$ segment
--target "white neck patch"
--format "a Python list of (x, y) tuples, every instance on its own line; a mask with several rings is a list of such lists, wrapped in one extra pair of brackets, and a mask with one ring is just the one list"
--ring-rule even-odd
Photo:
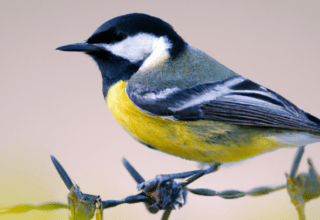
[(125, 40), (118, 42), (114, 44), (104, 44), (103, 46), (109, 51), (116, 55), (128, 60), (133, 63), (140, 62), (138, 61), (143, 61), (151, 55), (154, 51), (158, 51), (162, 50), (162, 52), (167, 51), (168, 48), (171, 48), (171, 45), (165, 37), (157, 37), (153, 35), (145, 33), (141, 33), (131, 37), (127, 37)]
[(166, 37), (160, 37), (153, 45), (153, 51), (149, 57), (144, 61), (142, 65), (139, 69), (140, 70), (147, 68), (153, 68), (153, 67), (158, 65), (169, 57), (169, 50), (172, 46), (172, 45)]

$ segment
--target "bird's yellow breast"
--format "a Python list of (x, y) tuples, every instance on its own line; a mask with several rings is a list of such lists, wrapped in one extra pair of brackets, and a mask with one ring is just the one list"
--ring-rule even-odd
[(266, 131), (244, 126), (240, 126), (219, 122), (203, 120), (195, 121), (181, 121), (173, 120), (156, 116), (151, 116), (140, 110), (133, 104), (125, 92), (127, 81), (120, 81), (109, 89), (106, 100), (107, 104), (117, 121), (121, 124), (123, 128), (131, 134), (135, 139), (164, 152), (195, 161), (212, 162), (229, 162), (242, 160), (276, 148), (278, 145), (275, 141), (269, 138), (270, 130)]

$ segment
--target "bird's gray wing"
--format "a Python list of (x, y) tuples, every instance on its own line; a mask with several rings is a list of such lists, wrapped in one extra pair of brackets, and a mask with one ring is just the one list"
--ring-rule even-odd
[(241, 76), (236, 76), (225, 80), (198, 84), (189, 88), (182, 89), (176, 88), (158, 89), (148, 88), (148, 86), (136, 84), (131, 85), (130, 82), (127, 86), (126, 91), (131, 101), (141, 110), (153, 115), (163, 117), (169, 117), (176, 120), (192, 121), (193, 120), (212, 120), (242, 125), (285, 128), (301, 130), (306, 130), (320, 132), (320, 120), (313, 116), (301, 110), (290, 102), (274, 92), (251, 81)]

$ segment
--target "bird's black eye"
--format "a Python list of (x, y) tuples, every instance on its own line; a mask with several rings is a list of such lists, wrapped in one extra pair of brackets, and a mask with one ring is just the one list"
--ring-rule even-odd
[(108, 44), (118, 42), (122, 40), (127, 37), (127, 35), (126, 33), (121, 31), (114, 27), (112, 27), (105, 31), (97, 33), (90, 37), (87, 41), (87, 43), (92, 44), (102, 43), (106, 43)]
[(115, 31), (112, 36), (113, 40), (116, 42), (120, 41), (124, 38), (124, 34), (123, 33), (119, 31)]

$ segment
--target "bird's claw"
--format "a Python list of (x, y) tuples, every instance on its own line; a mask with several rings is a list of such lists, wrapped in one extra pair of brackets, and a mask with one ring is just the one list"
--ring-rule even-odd
[(151, 180), (145, 181), (144, 182), (137, 185), (137, 189), (146, 192), (146, 193), (151, 192), (155, 190), (157, 186), (161, 185), (162, 183), (166, 181), (170, 180), (172, 179), (168, 176), (170, 175), (159, 175), (155, 177), (157, 178)]

